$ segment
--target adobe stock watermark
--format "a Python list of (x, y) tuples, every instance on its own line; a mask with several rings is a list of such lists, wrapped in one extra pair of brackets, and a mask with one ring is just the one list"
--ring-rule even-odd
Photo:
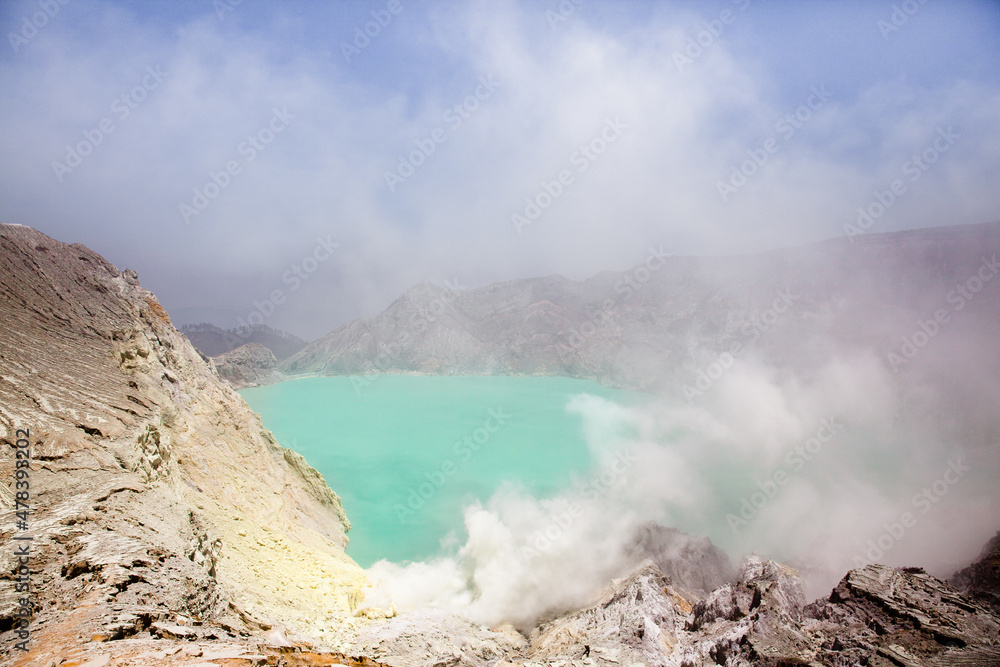
[(38, 0), (37, 4), (40, 11), (22, 17), (21, 29), (17, 32), (8, 32), (8, 39), (14, 52), (17, 53), (21, 47), (26, 45), (54, 18), (60, 13), (62, 7), (68, 4), (70, 0)]
[(892, 11), (887, 19), (881, 18), (875, 23), (884, 41), (888, 41), (892, 34), (899, 31), (918, 11), (922, 5), (926, 4), (927, 0), (905, 0), (901, 3), (892, 5)]
[(586, 3), (586, 0), (562, 0), (555, 10), (546, 10), (545, 17), (550, 29), (554, 30), (561, 24), (565, 22), (574, 14), (578, 7)]
[(811, 94), (793, 112), (787, 113), (774, 124), (777, 134), (764, 140), (759, 148), (746, 150), (748, 157), (738, 166), (731, 166), (732, 170), (728, 181), (717, 180), (716, 187), (724, 203), (741, 188), (764, 166), (771, 156), (780, 150), (782, 141), (788, 141), (812, 118), (814, 113), (820, 110), (832, 95), (824, 85), (810, 87)]
[[(674, 51), (673, 58), (679, 72), (683, 73), (685, 68), (689, 67), (721, 38), (727, 26), (734, 23), (738, 15), (729, 9), (723, 9), (716, 18), (702, 23), (702, 28), (693, 38), (689, 36), (683, 51)], [(732, 4), (741, 12), (746, 10), (750, 4), (750, 0), (732, 0)]]
[(570, 500), (562, 510), (551, 514), (546, 525), (532, 532), (527, 539), (518, 549), (518, 556), (521, 561), (526, 563), (546, 552), (562, 539), (573, 524), (608, 493), (613, 489), (623, 487), (627, 482), (627, 472), (639, 458), (628, 447), (619, 451), (609, 465), (598, 474), (577, 485), (576, 490), (582, 497), (582, 501)]
[[(866, 206), (858, 207), (856, 224), (845, 224), (843, 228), (845, 234), (851, 243), (870, 229), (908, 190), (903, 178), (899, 178), (892, 181), (885, 190), (877, 190), (873, 192), (873, 200)], [(908, 176), (911, 183), (918, 181), (944, 153), (948, 152), (960, 136), (950, 126), (937, 128), (935, 137), (929, 145), (918, 153), (914, 153), (902, 166), (902, 176)]]
[[(117, 127), (113, 117), (104, 117), (93, 128), (82, 131), (83, 139), (74, 145), (66, 144), (64, 162), (53, 161), (51, 165), (58, 182), (62, 182), (65, 176), (73, 172)], [(168, 74), (157, 65), (147, 66), (140, 82), (110, 103), (110, 111), (119, 122), (127, 119), (149, 95), (153, 90), (157, 89)]]
[(702, 369), (696, 370), (693, 384), (684, 384), (682, 391), (689, 404), (706, 393), (733, 365), (742, 354), (766, 332), (772, 328), (782, 316), (790, 311), (794, 302), (801, 296), (792, 293), (789, 288), (777, 291), (771, 306), (756, 314), (741, 326), (740, 332), (747, 340), (736, 340), (731, 343), (728, 351), (722, 352), (717, 359)]
[[(909, 335), (903, 337), (901, 346), (887, 354), (887, 360), (894, 373), (898, 373), (903, 366), (907, 364), (918, 355), (919, 351), (927, 346), (951, 320), (951, 315), (946, 308), (936, 309), (931, 317), (918, 321), (918, 327)], [(978, 295), (985, 285), (993, 280), (1000, 271), (1000, 266), (995, 254), (990, 258), (984, 257), (976, 273), (963, 282), (957, 284), (946, 296), (946, 302), (951, 305), (953, 312), (959, 312)]]
[(346, 62), (350, 64), (352, 58), (358, 55), (370, 45), (372, 41), (378, 37), (403, 10), (401, 0), (389, 0), (384, 9), (372, 10), (370, 14), (373, 20), (367, 22), (362, 25), (355, 26), (353, 33), (353, 39), (351, 43), (342, 41), (339, 47)]
[(449, 480), (455, 476), (468, 461), (490, 441), (493, 436), (511, 419), (511, 415), (504, 413), (503, 407), (488, 409), (488, 415), (481, 425), (454, 443), (452, 451), (456, 459), (446, 458), (438, 468), (424, 473), (425, 480), (415, 488), (410, 487), (406, 505), (396, 503), (393, 508), (400, 523), (405, 523), (407, 518), (414, 516)]
[[(408, 326), (402, 330), (397, 339), (380, 346), (380, 352), (375, 356), (374, 364), (377, 370), (384, 372), (399, 358), (403, 351), (403, 347), (414, 341), (411, 330), (422, 334), (444, 313), (445, 309), (454, 299), (457, 293), (468, 288), (461, 285), (458, 279), (451, 281), (445, 279), (444, 284), (445, 288), (441, 295), (431, 300), (426, 307), (418, 307)], [(372, 376), (351, 376), (351, 382), (356, 395), (361, 395), (362, 390), (372, 385), (375, 380)]]
[(962, 456), (950, 460), (941, 477), (913, 496), (911, 504), (916, 513), (909, 510), (902, 512), (896, 521), (883, 524), (884, 532), (860, 545), (853, 559), (854, 567), (861, 568), (878, 561), (899, 542), (903, 539), (907, 531), (917, 525), (919, 516), (928, 514), (941, 500), (972, 468), (964, 463)]
[[(563, 168), (551, 181), (542, 180), (540, 189), (536, 195), (526, 198), (523, 211), (510, 214), (511, 222), (519, 235), (523, 232), (524, 228), (534, 224), (541, 216), (576, 180), (572, 170)], [(619, 116), (614, 119), (606, 119), (604, 126), (599, 133), (571, 154), (569, 160), (571, 166), (575, 167), (576, 173), (582, 174), (602, 155), (607, 151), (608, 147), (620, 138), (623, 130), (629, 127), (621, 121)]]
[(443, 112), (442, 121), (447, 124), (448, 129), (438, 127), (431, 131), (427, 137), (413, 141), (417, 148), (406, 155), (399, 155), (397, 167), (394, 171), (385, 171), (384, 176), (390, 192), (395, 192), (396, 188), (416, 172), (437, 149), (438, 145), (447, 141), (449, 132), (456, 130), (471, 117), (473, 113), (479, 109), (482, 103), (490, 99), (500, 84), (493, 75), (478, 77), (478, 84), (473, 93)]
[[(320, 265), (328, 260), (332, 255), (334, 250), (341, 246), (331, 241), (331, 236), (327, 234), (326, 238), (318, 237), (312, 251), (299, 262), (293, 264), (281, 275), (281, 284), (288, 286), (288, 292), (292, 293), (298, 290), (318, 269)], [(246, 329), (249, 335), (251, 328), (262, 324), (275, 313), (277, 307), (285, 303), (287, 298), (285, 290), (281, 288), (274, 288), (262, 301), (254, 301), (254, 308), (246, 318), (238, 318), (238, 336), (241, 329)]]
[(244, 0), (213, 0), (212, 4), (217, 16), (220, 21), (223, 21), (229, 13), (233, 13), (236, 9), (238, 7), (243, 4)]
[(790, 470), (780, 467), (773, 471), (763, 482), (756, 480), (757, 491), (741, 498), (738, 511), (739, 516), (733, 513), (726, 514), (726, 521), (733, 533), (736, 534), (759, 514), (791, 479), (792, 473), (801, 471), (807, 463), (820, 454), (824, 446), (833, 440), (838, 433), (843, 430), (844, 424), (839, 422), (837, 417), (820, 419), (820, 425), (811, 437), (789, 449), (783, 459), (785, 464)]
[(180, 202), (178, 206), (179, 213), (185, 224), (190, 224), (192, 218), (201, 214), (231, 184), (234, 177), (242, 173), (244, 167), (255, 160), (275, 139), (281, 133), (288, 127), (289, 121), (295, 117), (287, 112), (287, 106), (279, 110), (275, 106), (271, 117), (261, 129), (250, 135), (236, 147), (236, 151), (243, 159), (234, 158), (228, 161), (218, 171), (210, 170), (207, 181), (200, 187), (194, 187), (191, 202)]
[(666, 264), (666, 258), (673, 255), (664, 251), (662, 244), (658, 248), (648, 247), (649, 254), (643, 263), (626, 272), (613, 286), (618, 297), (605, 299), (597, 312), (587, 311), (587, 320), (578, 327), (572, 327), (567, 331), (560, 331), (559, 336), (565, 336), (567, 343), (556, 343), (562, 357), (568, 354), (570, 349), (579, 349), (587, 339), (597, 333), (600, 327), (608, 322), (620, 306), (622, 301), (631, 298), (634, 293), (642, 289), (656, 271)]

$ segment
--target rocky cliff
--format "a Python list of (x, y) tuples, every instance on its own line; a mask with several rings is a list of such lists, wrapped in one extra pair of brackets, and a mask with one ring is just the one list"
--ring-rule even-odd
[(698, 667), (707, 665), (784, 667), (794, 665), (868, 665), (873, 667), (951, 665), (1000, 665), (1000, 618), (959, 594), (954, 588), (916, 568), (901, 570), (875, 565), (848, 573), (828, 598), (807, 605), (796, 570), (752, 555), (742, 561), (736, 581), (722, 586), (701, 602), (689, 599), (651, 562), (628, 576), (613, 582), (593, 606), (543, 624), (533, 631), (527, 653), (531, 660), (549, 664), (600, 665), (646, 664), (661, 667)]
[[(353, 622), (353, 607), (365, 582), (364, 572), (343, 553), (349, 525), (338, 498), (298, 454), (281, 447), (242, 400), (176, 330), (155, 297), (140, 286), (134, 271), (121, 271), (84, 246), (62, 244), (28, 227), (1, 225), (0, 240), (0, 472), (3, 501), (0, 603), (0, 630), (11, 639), (20, 597), (9, 583), (19, 568), (11, 537), (29, 535), (33, 618), (28, 665), (73, 658), (80, 644), (145, 634), (216, 637), (238, 641), (264, 629), (293, 636), (332, 637)], [(13, 501), (18, 430), (30, 433), (30, 514), (19, 528)]]

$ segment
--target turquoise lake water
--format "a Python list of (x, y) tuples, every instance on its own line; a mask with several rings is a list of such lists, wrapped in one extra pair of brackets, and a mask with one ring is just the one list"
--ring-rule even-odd
[(344, 376), (301, 379), (240, 392), (283, 446), (299, 451), (341, 497), (351, 523), (349, 554), (365, 568), (382, 557), (397, 562), (426, 559), (441, 552), (440, 541), (451, 533), (463, 540), (462, 508), (475, 500), (486, 501), (504, 481), (518, 483), (538, 497), (554, 494), (569, 484), (573, 474), (585, 474), (591, 463), (579, 416), (565, 410), (571, 397), (585, 393), (631, 405), (640, 395), (604, 388), (593, 382), (555, 377), (450, 377), (388, 375), (353, 378)]

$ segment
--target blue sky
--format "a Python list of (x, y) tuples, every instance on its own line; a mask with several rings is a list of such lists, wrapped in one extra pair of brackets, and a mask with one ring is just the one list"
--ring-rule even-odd
[[(31, 225), (63, 241), (85, 243), (121, 267), (133, 267), (179, 323), (207, 319), (229, 327), (279, 289), (282, 297), (265, 322), (313, 338), (353, 318), (375, 314), (414, 282), (451, 280), (467, 286), (554, 273), (580, 279), (605, 269), (624, 269), (643, 260), (652, 244), (678, 254), (734, 254), (836, 237), (898, 179), (905, 189), (866, 232), (1000, 220), (1000, 2), (894, 2), (562, 2), (496, 2), (283, 2), (242, 1), (114, 2), (8, 0), (0, 4), (0, 87), (0, 221)], [(367, 25), (373, 37), (347, 59), (343, 51)], [(912, 157), (926, 152), (935, 161), (913, 172)], [(590, 158), (579, 151), (588, 144), (601, 151)], [(80, 145), (88, 154), (69, 164)]]

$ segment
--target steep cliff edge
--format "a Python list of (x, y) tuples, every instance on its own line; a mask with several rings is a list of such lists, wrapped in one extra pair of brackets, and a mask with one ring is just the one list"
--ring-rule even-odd
[[(29, 665), (70, 657), (81, 641), (114, 639), (165, 626), (188, 625), (188, 631), (245, 639), (253, 631), (267, 630), (338, 641), (338, 633), (357, 624), (352, 612), (365, 580), (363, 572), (344, 552), (348, 523), (339, 499), (298, 455), (282, 448), (240, 398), (175, 328), (153, 295), (141, 287), (134, 272), (122, 272), (86, 247), (61, 243), (25, 226), (0, 225), (0, 474), (3, 499), (0, 604), (0, 633), (12, 642), (19, 596), (10, 583), (19, 568), (11, 540), (14, 535), (31, 536), (32, 620)], [(30, 515), (25, 532), (13, 509), (17, 429), (30, 432)]]

